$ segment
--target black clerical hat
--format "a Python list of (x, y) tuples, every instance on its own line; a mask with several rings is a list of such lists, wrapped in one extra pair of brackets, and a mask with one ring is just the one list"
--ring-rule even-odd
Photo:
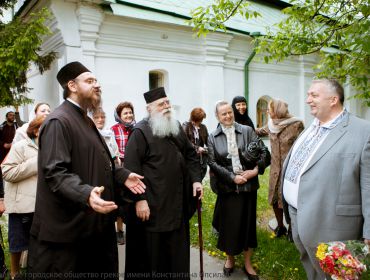
[(74, 79), (81, 74), (87, 72), (92, 72), (89, 70), (83, 65), (79, 62), (78, 61), (74, 61), (74, 62), (69, 63), (62, 67), (59, 71), (56, 77), (58, 81), (62, 87), (66, 85), (69, 81)]
[(151, 103), (159, 99), (167, 96), (163, 87), (160, 87), (149, 91), (145, 93), (144, 92), (144, 97), (147, 104)]

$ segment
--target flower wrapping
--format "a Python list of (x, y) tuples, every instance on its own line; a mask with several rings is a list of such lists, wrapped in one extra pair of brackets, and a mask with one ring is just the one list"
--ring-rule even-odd
[(361, 274), (367, 270), (366, 265), (370, 263), (369, 250), (368, 246), (363, 242), (356, 240), (352, 240), (348, 241), (337, 241), (325, 243), (320, 243), (317, 248), (316, 257), (318, 258), (320, 266), (325, 273), (330, 275), (333, 280), (352, 280), (361, 279)]

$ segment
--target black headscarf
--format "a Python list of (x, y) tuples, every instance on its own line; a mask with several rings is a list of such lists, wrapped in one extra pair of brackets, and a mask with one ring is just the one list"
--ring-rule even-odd
[(254, 125), (248, 114), (248, 108), (243, 115), (239, 113), (239, 112), (236, 108), (235, 104), (237, 103), (244, 102), (247, 104), (245, 97), (241, 96), (237, 96), (233, 98), (232, 103), (232, 108), (234, 113), (235, 121), (240, 124), (250, 126), (254, 131), (255, 129)]

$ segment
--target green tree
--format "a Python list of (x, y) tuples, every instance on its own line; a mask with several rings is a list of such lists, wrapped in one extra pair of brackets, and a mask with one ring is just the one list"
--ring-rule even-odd
[[(290, 0), (290, 6), (282, 10), (285, 16), (283, 20), (275, 26), (266, 28), (264, 36), (256, 38), (256, 51), (263, 55), (265, 62), (276, 61), (281, 61), (291, 56), (306, 55), (315, 53), (319, 54), (319, 60), (315, 68), (317, 78), (324, 77), (336, 78), (342, 82), (349, 82), (359, 93), (354, 97), (361, 98), (370, 108), (370, 91), (369, 87), (370, 67), (370, 9), (369, 0)], [(199, 36), (206, 35), (209, 30), (226, 30), (226, 21), (239, 13), (243, 15), (246, 20), (259, 15), (253, 12), (252, 5), (248, 6), (249, 1), (241, 0), (214, 0), (213, 4), (206, 7), (200, 7), (192, 11), (192, 17), (190, 21)]]
[[(53, 52), (43, 54), (41, 48), (42, 40), (44, 36), (50, 33), (49, 29), (43, 24), (50, 15), (46, 9), (42, 9), (40, 12), (31, 14), (26, 20), (16, 16), (10, 23), (0, 22), (0, 106), (17, 106), (29, 103), (33, 101), (26, 96), (30, 89), (27, 85), (27, 71), (33, 62), (36, 65), (41, 73), (48, 69), (57, 55)], [(2, 16), (4, 9), (10, 9), (16, 0), (5, 0), (0, 3), (0, 16)]]

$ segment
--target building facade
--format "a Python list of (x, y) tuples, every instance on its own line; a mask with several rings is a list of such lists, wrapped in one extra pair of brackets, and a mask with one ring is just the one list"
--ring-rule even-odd
[[(143, 0), (132, 1), (102, 0), (80, 1), (48, 0), (34, 1), (30, 0), (20, 4), (18, 14), (26, 15), (43, 7), (48, 7), (52, 14), (47, 23), (53, 33), (44, 40), (43, 51), (55, 50), (58, 55), (50, 70), (42, 75), (35, 69), (29, 70), (29, 85), (32, 89), (30, 96), (35, 102), (46, 101), (55, 109), (62, 101), (62, 89), (55, 78), (58, 71), (66, 63), (77, 60), (86, 65), (97, 77), (102, 87), (103, 107), (106, 113), (108, 127), (114, 124), (113, 110), (120, 101), (131, 101), (135, 107), (136, 119), (139, 120), (146, 115), (145, 102), (142, 94), (152, 87), (164, 86), (176, 113), (177, 118), (182, 122), (188, 119), (190, 111), (195, 107), (201, 107), (208, 113), (205, 122), (211, 132), (215, 129), (217, 122), (214, 114), (215, 104), (218, 100), (226, 100), (230, 102), (235, 95), (246, 95), (248, 100), (249, 114), (255, 124), (260, 126), (266, 123), (266, 106), (269, 98), (279, 98), (288, 101), (290, 112), (308, 123), (311, 118), (308, 107), (305, 103), (306, 93), (314, 74), (312, 68), (315, 63), (315, 56), (307, 56), (288, 59), (281, 63), (266, 64), (257, 56), (246, 66), (254, 47), (251, 34), (262, 33), (266, 25), (270, 25), (279, 21), (281, 7), (270, 4), (266, 1), (256, 1), (263, 17), (245, 25), (234, 19), (228, 32), (211, 32), (205, 37), (197, 38), (192, 29), (186, 22), (192, 8), (206, 4), (209, 0), (195, 1)], [(370, 119), (369, 109), (364, 106), (357, 100), (351, 100), (345, 105), (348, 109), (361, 117)], [(26, 121), (33, 104), (22, 107), (21, 114)], [(347, 96), (352, 94), (350, 88), (346, 88)], [(248, 81), (247, 89), (245, 85), (246, 76)]]

